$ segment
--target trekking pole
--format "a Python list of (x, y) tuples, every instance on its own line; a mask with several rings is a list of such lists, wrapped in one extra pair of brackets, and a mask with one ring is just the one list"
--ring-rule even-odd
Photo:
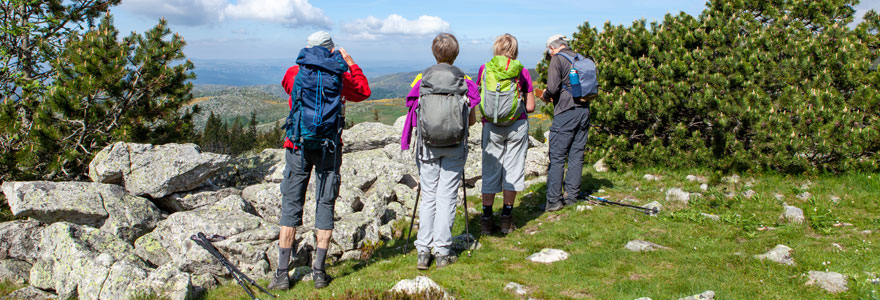
[[(468, 223), (469, 221), (468, 210), (467, 199), (466, 188), (465, 175), (465, 171), (463, 170), (461, 175), (462, 179), (462, 187), (463, 195), (465, 222), (465, 240), (467, 244), (471, 242), (469, 231), (469, 227)], [(468, 257), (472, 256), (472, 247), (469, 246), (467, 253)], [(476, 244), (473, 245), (476, 246)]]
[(646, 207), (637, 206), (623, 203), (611, 201), (604, 198), (588, 194), (585, 196), (591, 198), (605, 204), (615, 205), (619, 206), (637, 209), (644, 213), (648, 215), (655, 215), (659, 213), (659, 209), (655, 207), (650, 208)]
[(203, 232), (199, 232), (195, 235), (191, 235), (190, 239), (210, 253), (213, 256), (222, 264), (237, 282), (253, 300), (259, 300), (247, 286), (246, 282), (256, 287), (260, 290), (273, 298), (278, 297), (261, 286), (255, 281), (247, 276), (243, 273), (223, 256), (213, 245)]
[(421, 187), (420, 182), (417, 190), (417, 194), (415, 202), (413, 209), (413, 213), (411, 219), (411, 221), (403, 249), (403, 254), (406, 255), (407, 251), (408, 242), (411, 237), (411, 233), (413, 229), (414, 221), (416, 214), (418, 206), (420, 196), (421, 192)]

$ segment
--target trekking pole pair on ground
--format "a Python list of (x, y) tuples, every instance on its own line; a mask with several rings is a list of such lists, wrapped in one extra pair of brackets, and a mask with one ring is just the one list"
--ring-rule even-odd
[(611, 201), (604, 198), (592, 195), (589, 192), (585, 193), (580, 193), (577, 198), (583, 200), (589, 199), (593, 199), (603, 204), (614, 205), (636, 209), (648, 215), (656, 215), (659, 213), (659, 209), (655, 207), (644, 207), (638, 206), (617, 202)]
[[(469, 219), (468, 212), (465, 176), (464, 171), (462, 171), (462, 186), (464, 206), (465, 222), (465, 235), (466, 243), (469, 243), (471, 238), (470, 239), (468, 224)], [(403, 249), (403, 253), (406, 254), (407, 252), (407, 247), (410, 239), (414, 224), (414, 220), (417, 212), (419, 199), (421, 194), (421, 186), (419, 182), (415, 204), (413, 208), (413, 213), (407, 236)], [(470, 257), (472, 253), (471, 247), (469, 247), (467, 255)]]
[(213, 245), (211, 242), (212, 239), (217, 239), (221, 240), (225, 238), (216, 235), (212, 235), (210, 239), (202, 232), (198, 232), (196, 235), (192, 235), (190, 239), (210, 253), (228, 270), (231, 275), (250, 297), (251, 299), (258, 300), (247, 285), (246, 282), (256, 287), (261, 291), (274, 298), (277, 297), (261, 286), (255, 281), (247, 276), (243, 273), (223, 256)]

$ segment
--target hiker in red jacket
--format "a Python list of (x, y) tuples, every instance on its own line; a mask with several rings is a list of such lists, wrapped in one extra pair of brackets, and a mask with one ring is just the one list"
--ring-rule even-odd
[[(307, 187), (312, 167), (317, 168), (316, 173), (323, 173), (325, 180), (319, 180), (320, 190), (329, 192), (316, 199), (315, 226), (317, 243), (312, 265), (315, 288), (325, 288), (332, 279), (325, 271), (324, 264), (330, 243), (333, 226), (335, 200), (338, 195), (340, 179), (338, 164), (326, 164), (314, 161), (319, 157), (324, 160), (321, 155), (309, 156), (304, 154), (312, 150), (298, 148), (288, 137), (284, 143), (286, 164), (283, 181), (280, 186), (282, 195), (278, 267), (269, 286), (270, 289), (279, 290), (289, 289), (289, 265), (297, 227), (303, 224), (303, 209)], [(341, 91), (342, 101), (360, 102), (370, 97), (371, 92), (366, 78), (360, 68), (343, 48), (336, 48), (329, 34), (322, 30), (309, 36), (306, 49), (301, 50), (333, 56), (337, 50), (336, 59), (340, 56), (350, 71), (342, 71), (342, 87)], [(282, 81), (282, 85), (287, 93), (291, 94), (294, 87), (295, 79), (301, 68), (297, 65), (289, 68)], [(338, 150), (329, 159), (341, 163), (341, 141), (339, 141)], [(290, 97), (289, 105), (292, 110), (295, 97)]]

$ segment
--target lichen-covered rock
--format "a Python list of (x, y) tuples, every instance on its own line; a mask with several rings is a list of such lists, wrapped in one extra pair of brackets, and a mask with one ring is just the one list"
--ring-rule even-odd
[(126, 194), (121, 197), (114, 197), (104, 198), (104, 204), (109, 216), (100, 229), (115, 235), (130, 243), (134, 243), (136, 239), (152, 230), (161, 219), (162, 213), (153, 203), (144, 198)]
[(169, 254), (174, 264), (180, 266), (182, 271), (197, 275), (208, 273), (223, 277), (227, 272), (208, 252), (190, 240), (191, 236), (199, 232), (209, 235), (216, 234), (227, 238), (223, 241), (213, 244), (232, 261), (236, 263), (241, 270), (250, 276), (257, 278), (263, 278), (268, 273), (268, 264), (265, 252), (278, 237), (279, 230), (277, 226), (268, 224), (259, 217), (229, 205), (222, 205), (218, 204), (184, 212), (180, 212), (169, 215), (167, 219), (160, 222), (152, 234)]
[(26, 262), (18, 260), (12, 259), (4, 259), (0, 261), (0, 282), (7, 281), (18, 284), (23, 284), (27, 282), (32, 265)]
[(360, 248), (363, 244), (363, 240), (366, 234), (366, 227), (375, 220), (363, 212), (357, 212), (344, 217), (334, 225), (332, 240), (341, 247), (341, 250), (346, 251)]
[(175, 265), (170, 264), (162, 266), (151, 272), (145, 280), (144, 284), (159, 295), (165, 299), (174, 300), (183, 300), (192, 299), (194, 289), (192, 276), (189, 273), (181, 272)]
[(63, 221), (100, 228), (117, 236), (128, 242), (133, 242), (136, 238), (152, 229), (161, 217), (161, 211), (151, 202), (143, 198), (126, 194), (120, 186), (108, 184), (83, 182), (52, 182), (39, 181), (35, 182), (7, 182), (2, 185), (13, 213), (18, 216), (27, 216), (48, 224)]
[(240, 156), (231, 160), (229, 164), (217, 172), (210, 180), (215, 184), (227, 187), (242, 187), (262, 183), (279, 183), (282, 181), (286, 164), (285, 157), (285, 149), (277, 148), (272, 149), (266, 149), (256, 154)]
[(152, 232), (142, 236), (136, 240), (134, 244), (135, 250), (135, 254), (144, 260), (155, 266), (161, 266), (171, 261), (171, 257), (167, 250), (162, 245)]
[(525, 172), (525, 176), (535, 176), (546, 175), (548, 170), (549, 162), (549, 147), (538, 147), (529, 149), (527, 154)]
[(0, 259), (13, 259), (34, 263), (39, 256), (38, 247), (41, 237), (45, 225), (33, 220), (17, 220), (0, 223)]
[(17, 216), (33, 218), (47, 224), (62, 221), (97, 227), (101, 226), (109, 215), (104, 206), (104, 198), (121, 198), (124, 193), (122, 189), (114, 185), (83, 182), (58, 182), (38, 181), (36, 182), (4, 182), (2, 188), (12, 213)]
[(401, 293), (412, 296), (419, 295), (426, 297), (426, 299), (436, 299), (432, 297), (439, 296), (438, 298), (446, 300), (449, 299), (454, 299), (444, 289), (431, 279), (425, 276), (419, 276), (413, 279), (408, 279), (402, 280), (393, 286), (390, 291)]
[(9, 294), (1, 298), (0, 300), (54, 300), (59, 298), (55, 295), (50, 293), (31, 286), (27, 287), (16, 290)]
[(680, 300), (713, 300), (715, 295), (715, 291), (706, 291), (704, 292), (696, 295), (690, 296), (683, 298), (678, 299)]
[(805, 219), (804, 215), (803, 210), (797, 207), (788, 205), (789, 204), (783, 204), (783, 212), (779, 219), (795, 224), (803, 224)]
[(202, 152), (196, 144), (177, 144), (155, 145), (118, 142), (104, 148), (90, 164), (89, 176), (94, 182), (113, 183), (119, 183), (120, 172), (122, 178), (121, 182), (129, 193), (142, 196), (147, 195), (153, 198), (160, 198), (173, 193), (195, 189), (229, 162), (229, 156)]
[[(242, 197), (253, 206), (257, 213), (257, 215), (274, 224), (279, 224), (281, 215), (281, 201), (282, 195), (280, 189), (279, 184), (269, 183), (264, 184), (260, 184), (247, 187), (242, 191)], [(310, 213), (314, 214), (314, 212), (304, 212), (305, 213)]]
[(119, 284), (105, 287), (105, 282), (116, 264), (120, 264), (114, 271), (116, 275), (122, 273), (126, 276), (135, 278), (139, 270), (145, 269), (145, 264), (135, 255), (132, 246), (116, 236), (91, 227), (64, 222), (58, 222), (49, 226), (44, 230), (39, 244), (40, 256), (31, 269), (29, 284), (38, 288), (56, 291), (60, 298), (66, 299), (76, 295), (81, 299), (96, 299), (104, 293), (112, 294), (118, 299), (130, 297), (128, 293), (134, 288), (133, 284)]
[(220, 189), (222, 190), (203, 189), (187, 192), (178, 192), (156, 200), (154, 202), (159, 208), (172, 213), (174, 212), (187, 211), (214, 204), (231, 195), (241, 195), (242, 191), (235, 188)]
[(551, 263), (559, 261), (565, 260), (569, 257), (568, 253), (562, 250), (545, 248), (539, 252), (531, 255), (526, 259), (534, 262), (545, 263)]
[(808, 273), (809, 279), (805, 285), (813, 285), (818, 286), (830, 293), (838, 293), (848, 291), (847, 282), (847, 277), (842, 274), (834, 272), (810, 271)]
[(793, 249), (784, 245), (778, 245), (766, 253), (753, 256), (756, 258), (762, 260), (769, 260), (778, 263), (788, 265), (796, 265), (792, 257), (792, 253)]
[(634, 252), (643, 252), (669, 249), (668, 247), (662, 246), (655, 243), (650, 242), (642, 240), (634, 240), (627, 243), (624, 248), (627, 250)]
[(396, 131), (393, 126), (386, 125), (381, 123), (373, 122), (364, 122), (357, 124), (350, 128), (343, 131), (342, 138), (344, 142), (343, 151), (344, 153), (385, 148), (386, 145), (400, 141), (401, 131)]
[(690, 198), (690, 194), (686, 192), (679, 188), (669, 188), (666, 193), (666, 201), (678, 202), (684, 204), (688, 204)]

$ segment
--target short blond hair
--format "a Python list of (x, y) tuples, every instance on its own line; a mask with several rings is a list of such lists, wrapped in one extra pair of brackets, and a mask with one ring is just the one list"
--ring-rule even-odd
[(517, 59), (518, 53), (518, 42), (516, 38), (510, 34), (506, 33), (496, 38), (496, 39), (493, 45), (493, 56), (505, 56), (511, 59)]
[(440, 33), (433, 39), (432, 46), (432, 52), (435, 58), (438, 63), (445, 63), (452, 64), (459, 53), (459, 45), (457, 39), (452, 34), (446, 33)]

